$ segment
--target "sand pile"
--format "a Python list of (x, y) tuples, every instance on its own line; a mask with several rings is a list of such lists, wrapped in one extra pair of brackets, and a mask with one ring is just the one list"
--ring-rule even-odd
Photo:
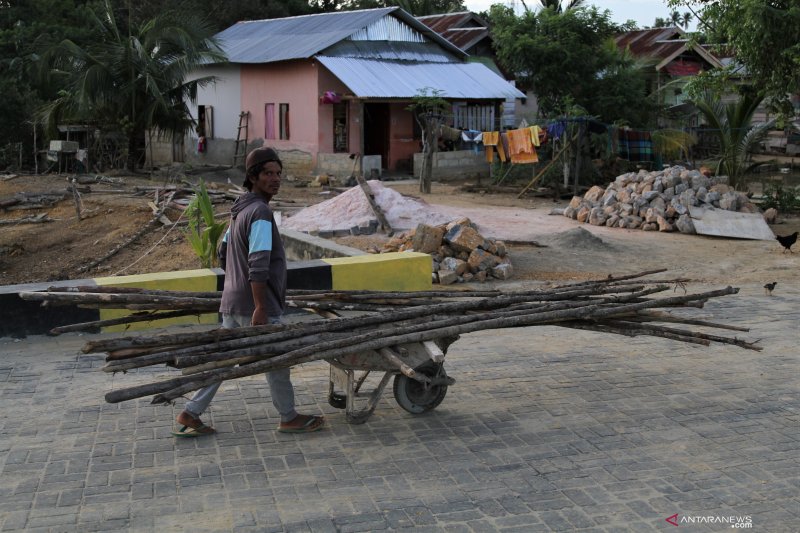
[(577, 227), (554, 235), (545, 240), (552, 246), (557, 246), (566, 249), (583, 250), (613, 248), (600, 238), (594, 235), (581, 227)]
[[(348, 230), (355, 226), (364, 226), (376, 218), (363, 191), (358, 185), (333, 198), (299, 211), (288, 218), (284, 218), (281, 225), (286, 228), (306, 232), (322, 230)], [(371, 189), (375, 200), (393, 229), (411, 229), (422, 223), (434, 226), (452, 221), (454, 216), (440, 212), (423, 201), (406, 197), (391, 188), (385, 187), (379, 180), (371, 180), (367, 182)]]

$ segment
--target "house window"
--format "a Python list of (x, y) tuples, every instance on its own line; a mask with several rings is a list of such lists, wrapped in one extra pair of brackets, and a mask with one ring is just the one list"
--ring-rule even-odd
[(264, 139), (275, 139), (275, 118), (274, 114), (275, 108), (275, 103), (265, 103), (265, 124)]
[(280, 103), (279, 106), (279, 125), (280, 131), (279, 138), (282, 140), (287, 140), (290, 138), (289, 119), (289, 103)]
[(348, 137), (348, 107), (347, 102), (333, 104), (333, 126), (334, 144), (333, 148), (335, 153), (344, 153), (349, 152)]
[(196, 130), (198, 137), (204, 137), (207, 139), (214, 139), (213, 120), (213, 107), (206, 105), (198, 105), (198, 122)]

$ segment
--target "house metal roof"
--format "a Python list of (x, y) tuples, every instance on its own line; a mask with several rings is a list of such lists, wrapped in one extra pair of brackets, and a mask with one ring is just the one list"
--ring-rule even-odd
[(468, 50), (477, 43), (489, 36), (488, 24), (474, 13), (468, 11), (463, 12), (435, 15), (417, 17), (417, 19), (441, 35), (450, 42), (463, 50)]
[(720, 61), (701, 46), (690, 45), (685, 33), (680, 27), (668, 27), (631, 31), (618, 35), (615, 39), (617, 46), (622, 49), (627, 49), (636, 57), (645, 57), (659, 60), (655, 70), (660, 70), (670, 62), (684, 52), (693, 51), (710, 64), (718, 68), (722, 65)]
[(449, 53), (437, 44), (430, 42), (423, 43), (394, 41), (361, 41), (343, 40), (324, 50), (321, 55), (343, 57), (355, 57), (369, 59), (379, 59), (438, 62), (447, 62), (460, 61), (460, 59)]
[(317, 59), (349, 88), (355, 96), (363, 98), (411, 98), (420, 94), (422, 90), (427, 88), (439, 91), (439, 96), (449, 99), (492, 99), (525, 98), (525, 95), (481, 63), (434, 63), (378, 60), (343, 57), (317, 56)]
[[(398, 7), (328, 13), (264, 20), (238, 22), (215, 36), (231, 63), (267, 63), (288, 60), (309, 58), (361, 31), (388, 15), (396, 18), (449, 52), (460, 58), (467, 56), (463, 51)], [(376, 40), (392, 40), (390, 34), (376, 36)]]

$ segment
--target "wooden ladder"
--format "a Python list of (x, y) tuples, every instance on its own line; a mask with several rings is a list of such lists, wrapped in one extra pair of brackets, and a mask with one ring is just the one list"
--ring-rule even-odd
[(241, 159), (241, 164), (244, 166), (248, 141), (248, 134), (249, 112), (245, 111), (240, 113), (236, 140), (232, 166), (237, 167), (237, 161)]

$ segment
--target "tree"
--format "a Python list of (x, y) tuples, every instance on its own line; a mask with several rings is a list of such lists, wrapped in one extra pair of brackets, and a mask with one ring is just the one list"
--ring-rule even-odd
[(396, 6), (415, 16), (422, 16), (447, 13), (457, 12), (466, 10), (463, 0), (346, 0), (341, 3), (341, 10), (369, 9)]
[(43, 83), (37, 75), (41, 61), (41, 51), (66, 38), (80, 41), (88, 36), (89, 32), (85, 27), (85, 20), (89, 13), (83, 2), (67, 0), (40, 0), (36, 2), (0, 2), (0, 95), (0, 123), (4, 124), (0, 132), (0, 168), (11, 162), (2, 160), (2, 149), (12, 143), (22, 143), (25, 160), (29, 161), (34, 151), (33, 143), (36, 112), (43, 102), (55, 97), (60, 88), (57, 84)]
[(731, 50), (736, 60), (744, 66), (749, 76), (784, 113), (793, 113), (787, 96), (800, 91), (800, 4), (795, 0), (693, 0), (668, 0), (672, 7), (685, 6), (693, 13), (700, 26), (709, 36), (709, 41)]
[(541, 114), (550, 115), (564, 108), (568, 100), (609, 122), (621, 119), (637, 126), (648, 120), (647, 111), (652, 108), (645, 93), (644, 74), (633, 59), (619, 51), (611, 38), (622, 29), (611, 21), (609, 11), (600, 12), (595, 7), (571, 9), (558, 14), (554, 9), (543, 9), (536, 13), (526, 12), (517, 17), (510, 8), (494, 4), (490, 13), (493, 37), (499, 61), (509, 71), (515, 73), (519, 85), (533, 90), (537, 95)]
[(767, 133), (774, 123), (774, 119), (765, 123), (752, 125), (753, 115), (763, 99), (763, 94), (746, 89), (735, 103), (724, 104), (715, 96), (707, 92), (704, 97), (693, 102), (705, 119), (709, 128), (718, 140), (720, 152), (716, 162), (716, 174), (729, 176), (729, 184), (738, 189), (746, 188), (745, 177), (752, 170), (763, 163), (753, 163), (750, 157), (752, 153), (766, 137)]
[(423, 160), (420, 175), (420, 192), (430, 194), (431, 190), (433, 155), (437, 148), (437, 139), (439, 130), (444, 121), (444, 113), (452, 106), (440, 96), (441, 91), (427, 87), (420, 90), (418, 94), (413, 97), (411, 105), (406, 108), (413, 113), (422, 131), (423, 145)]
[(146, 130), (155, 130), (177, 136), (183, 135), (193, 126), (185, 101), (195, 101), (198, 88), (214, 80), (207, 77), (187, 81), (187, 75), (201, 64), (225, 60), (222, 53), (211, 39), (214, 30), (204, 21), (187, 13), (165, 12), (135, 27), (129, 15), (127, 27), (119, 27), (112, 4), (107, 0), (91, 19), (96, 35), (94, 40), (82, 46), (70, 40), (64, 41), (49, 52), (52, 78), (62, 82), (65, 91), (45, 108), (44, 113), (51, 125), (65, 117), (122, 131), (128, 139), (128, 169), (134, 170), (144, 144)]
[(567, 11), (581, 7), (585, 4), (585, 0), (536, 0), (542, 9), (550, 9), (556, 13), (561, 14)]

